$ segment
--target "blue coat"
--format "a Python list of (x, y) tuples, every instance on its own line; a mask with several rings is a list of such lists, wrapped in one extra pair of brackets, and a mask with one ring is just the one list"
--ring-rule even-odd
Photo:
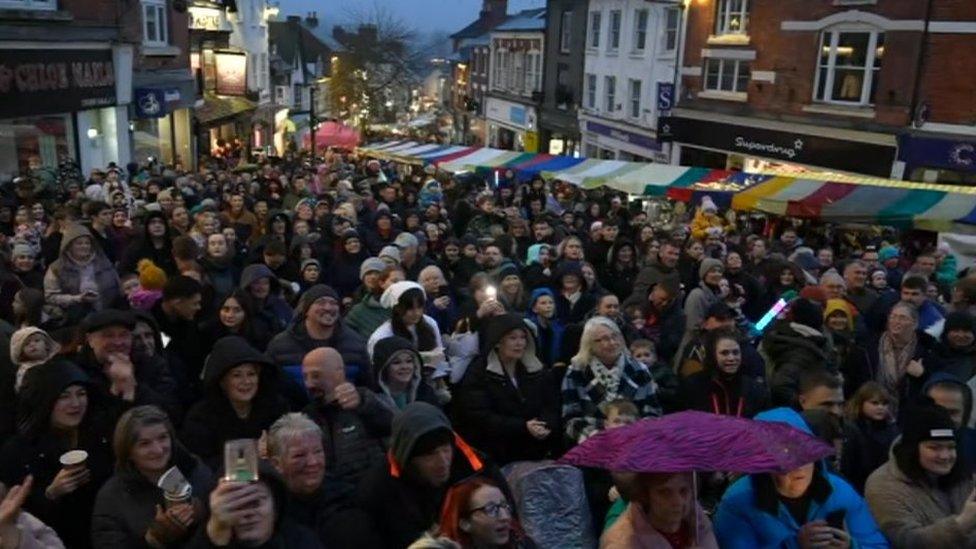
[[(799, 548), (797, 536), (802, 525), (797, 523), (784, 505), (780, 502), (775, 516), (757, 507), (753, 479), (750, 475), (740, 479), (729, 487), (718, 506), (714, 521), (714, 526), (719, 545), (724, 549)], [(827, 516), (836, 511), (843, 511), (845, 515), (844, 527), (852, 539), (852, 548), (888, 548), (888, 542), (880, 531), (864, 499), (841, 477), (821, 469), (830, 484), (830, 494), (824, 502), (811, 501), (806, 521), (826, 520)], [(783, 422), (810, 433), (810, 429), (798, 413), (788, 408), (778, 408), (758, 415), (755, 419)]]

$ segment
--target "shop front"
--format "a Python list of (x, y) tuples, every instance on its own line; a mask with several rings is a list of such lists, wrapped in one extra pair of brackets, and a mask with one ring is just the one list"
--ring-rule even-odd
[(939, 136), (928, 134), (904, 134), (898, 137), (899, 149), (899, 160), (905, 163), (905, 179), (911, 181), (976, 186), (976, 138), (965, 139), (958, 136)]
[(535, 106), (518, 103), (489, 96), (486, 101), (486, 142), (489, 147), (516, 151), (533, 152), (538, 152), (539, 138), (537, 123), (538, 119)]
[(870, 175), (886, 178), (893, 177), (896, 157), (896, 141), (893, 135), (874, 133), (746, 119), (738, 119), (738, 123), (721, 120), (721, 116), (708, 113), (695, 113), (709, 116), (709, 120), (687, 116), (662, 117), (659, 122), (660, 141), (673, 142), (680, 165), (751, 171), (774, 170), (801, 173), (805, 171), (838, 171)]
[(582, 136), (584, 156), (589, 158), (610, 159), (638, 162), (646, 162), (669, 163), (669, 155), (662, 143), (657, 140), (654, 132), (617, 122), (604, 119), (594, 119), (580, 114), (580, 127)]
[(13, 46), (0, 42), (3, 54), (0, 58), (0, 131), (0, 181), (39, 169), (57, 170), (64, 162), (77, 162), (85, 176), (94, 168), (101, 168), (113, 161), (124, 165), (129, 159), (128, 139), (125, 139), (128, 117), (125, 107), (118, 107), (120, 85), (130, 85), (119, 81), (118, 65), (131, 67), (131, 49), (127, 60), (109, 46), (88, 49), (68, 44), (33, 48)]
[(188, 169), (192, 169), (195, 160), (192, 125), (192, 109), (196, 101), (196, 84), (189, 71), (173, 71), (172, 75), (151, 73), (134, 75), (133, 101), (130, 112), (131, 117), (130, 130), (132, 142), (133, 161), (141, 163), (153, 160), (169, 165), (179, 164)]

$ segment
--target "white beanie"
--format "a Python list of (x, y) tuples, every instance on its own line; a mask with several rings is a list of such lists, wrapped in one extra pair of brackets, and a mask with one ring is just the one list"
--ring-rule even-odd
[(718, 209), (716, 205), (711, 197), (706, 195), (702, 198), (701, 205), (701, 210), (704, 212), (711, 211), (717, 213)]
[(407, 291), (413, 289), (419, 289), (426, 299), (426, 294), (422, 286), (416, 282), (410, 281), (401, 281), (395, 283), (385, 290), (380, 299), (380, 304), (387, 309), (392, 309), (398, 302), (401, 296)]

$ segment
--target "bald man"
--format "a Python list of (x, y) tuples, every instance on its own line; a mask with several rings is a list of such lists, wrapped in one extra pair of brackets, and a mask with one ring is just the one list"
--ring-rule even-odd
[(302, 362), (302, 373), (305, 386), (311, 400), (304, 412), (322, 428), (327, 471), (330, 476), (355, 485), (373, 464), (383, 460), (385, 452), (384, 439), (390, 435), (393, 415), (391, 411), (378, 400), (370, 390), (355, 386), (346, 379), (344, 362), (341, 355), (332, 347), (320, 347), (306, 354)]

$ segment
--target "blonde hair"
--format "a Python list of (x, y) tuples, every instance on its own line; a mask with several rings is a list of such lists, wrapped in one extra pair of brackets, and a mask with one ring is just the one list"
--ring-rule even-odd
[(622, 349), (622, 353), (627, 353), (625, 341), (621, 331), (614, 321), (609, 318), (602, 316), (594, 316), (585, 323), (582, 334), (580, 338), (580, 347), (579, 351), (571, 360), (572, 366), (578, 369), (583, 369), (593, 360), (592, 341), (594, 333), (598, 328), (603, 327), (607, 328), (611, 333), (615, 337), (620, 341)]

